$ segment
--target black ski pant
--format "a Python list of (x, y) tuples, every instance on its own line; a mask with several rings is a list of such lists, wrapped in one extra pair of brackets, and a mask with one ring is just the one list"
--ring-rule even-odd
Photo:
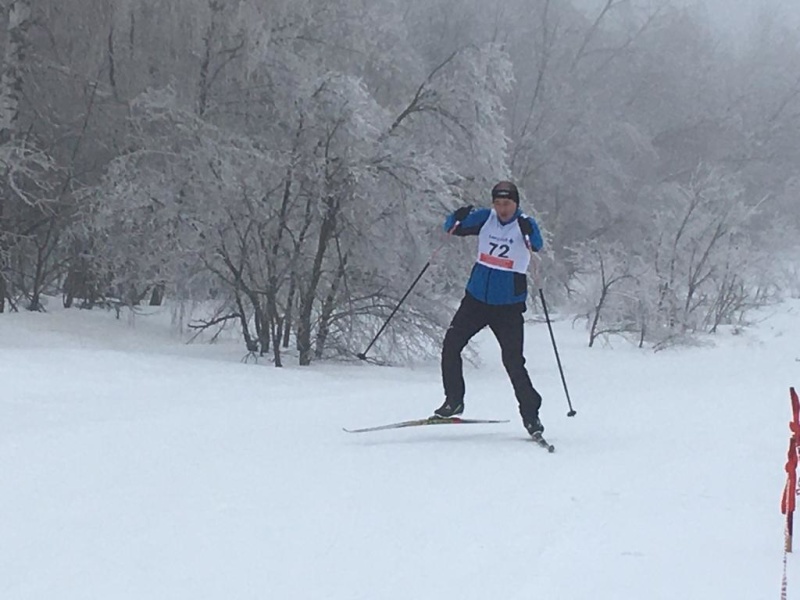
[(489, 305), (478, 300), (466, 293), (447, 331), (444, 339), (441, 364), (445, 396), (450, 401), (463, 401), (465, 390), (461, 353), (471, 338), (488, 325), (498, 341), (501, 348), (503, 364), (509, 376), (519, 405), (520, 414), (525, 421), (537, 415), (542, 401), (541, 397), (532, 384), (525, 366), (523, 351), (524, 321), (523, 316), (524, 304), (500, 305)]

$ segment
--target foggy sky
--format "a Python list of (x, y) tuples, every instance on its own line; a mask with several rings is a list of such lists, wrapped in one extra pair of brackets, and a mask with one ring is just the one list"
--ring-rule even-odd
[[(770, 13), (775, 15), (781, 23), (790, 24), (794, 27), (800, 27), (800, 0), (672, 0), (673, 4), (686, 6), (708, 13), (709, 20), (713, 28), (722, 33), (737, 34), (747, 29), (765, 9)], [(596, 14), (607, 0), (574, 0), (573, 4), (591, 14)], [(658, 0), (630, 0), (639, 5), (653, 4)]]
[(708, 7), (710, 20), (721, 28), (739, 30), (746, 28), (748, 24), (752, 23), (764, 9), (775, 15), (784, 23), (789, 22), (796, 26), (800, 23), (800, 3), (796, 0), (691, 0), (686, 3), (690, 5), (704, 4)]

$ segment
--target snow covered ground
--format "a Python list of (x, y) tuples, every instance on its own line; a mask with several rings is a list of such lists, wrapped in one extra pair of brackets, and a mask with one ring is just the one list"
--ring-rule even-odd
[[(525, 342), (532, 378), (546, 400), (541, 416), (557, 452), (551, 456), (526, 439), (494, 340), (485, 332), (476, 339), (483, 365), (467, 368), (467, 417), (510, 418), (510, 424), (422, 428), (351, 435), (340, 430), (426, 416), (442, 401), (437, 364), (410, 369), (332, 364), (281, 369), (241, 364), (239, 346), (184, 345), (153, 317), (115, 320), (112, 313), (79, 311), (0, 315), (0, 599), (255, 599), (278, 598), (467, 600), (472, 599), (758, 599), (779, 597), (783, 536), (779, 505), (788, 435), (789, 385), (800, 386), (800, 300), (762, 312), (763, 322), (740, 336), (726, 331), (714, 338), (715, 346), (650, 353), (614, 340), (613, 347), (586, 348), (586, 333), (563, 320), (555, 329), (578, 417), (570, 419), (545, 325), (530, 325)], [(800, 568), (790, 556), (789, 597), (800, 597)]]

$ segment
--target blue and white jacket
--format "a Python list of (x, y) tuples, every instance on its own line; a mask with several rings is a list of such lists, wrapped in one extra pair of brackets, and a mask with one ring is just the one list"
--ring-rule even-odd
[[(518, 208), (510, 220), (506, 222), (501, 221), (493, 209), (484, 208), (472, 211), (460, 224), (453, 234), (459, 236), (479, 236), (477, 259), (465, 290), (477, 300), (492, 305), (525, 304), (527, 297), (527, 279), (526, 274), (530, 256), (526, 242), (530, 243), (530, 248), (538, 252), (543, 246), (543, 240), (537, 222)], [(532, 232), (527, 241), (521, 231), (517, 220), (521, 215), (531, 223)], [(455, 224), (455, 213), (448, 216), (444, 224), (445, 231), (450, 231)]]

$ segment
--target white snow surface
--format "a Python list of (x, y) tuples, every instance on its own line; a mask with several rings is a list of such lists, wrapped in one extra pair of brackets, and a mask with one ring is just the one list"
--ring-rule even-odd
[[(427, 416), (442, 402), (438, 364), (404, 368), (335, 363), (277, 369), (268, 364), (242, 364), (239, 344), (187, 345), (168, 329), (166, 314), (117, 320), (111, 312), (76, 310), (0, 315), (0, 597), (4, 599), (495, 599), (606, 600), (631, 599), (748, 600), (780, 597), (784, 521), (779, 508), (788, 440), (789, 385), (800, 386), (800, 301), (793, 300), (759, 313), (759, 323), (741, 334), (728, 330), (710, 338), (714, 345), (652, 353), (619, 340), (589, 350), (584, 329), (563, 318), (554, 327), (577, 417), (566, 418), (567, 405), (545, 324), (528, 325), (525, 350), (532, 379), (544, 397), (542, 419), (556, 452), (549, 455), (526, 438), (494, 338), (486, 331), (474, 340), (482, 364), (466, 366), (466, 416), (511, 419), (507, 424), (424, 427), (362, 434), (346, 434), (341, 427), (361, 427)], [(789, 555), (789, 597), (800, 597), (800, 569)]]

